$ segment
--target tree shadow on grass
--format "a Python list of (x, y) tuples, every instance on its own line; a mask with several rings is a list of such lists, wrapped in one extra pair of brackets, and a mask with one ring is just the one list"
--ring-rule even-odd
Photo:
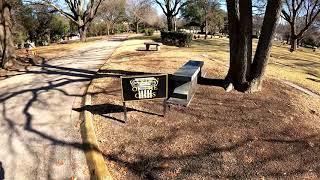
[(320, 83), (320, 80), (319, 79), (311, 78), (307, 78), (307, 79), (315, 82)]
[[(105, 157), (115, 170), (117, 176), (123, 179), (129, 178), (136, 179), (243, 179), (275, 178), (300, 179), (306, 177), (320, 177), (320, 171), (319, 155), (320, 149), (320, 141), (319, 131), (303, 120), (307, 117), (301, 117), (293, 105), (292, 97), (286, 86), (266, 81), (265, 88), (261, 94), (245, 94), (233, 92), (228, 94), (217, 88), (203, 86), (199, 87), (191, 105), (186, 108), (172, 107), (166, 119), (157, 119), (157, 122), (150, 116), (136, 118), (134, 122), (125, 126), (109, 123), (105, 126), (105, 134), (101, 138), (118, 139), (113, 143), (101, 143)], [(125, 174), (118, 173), (125, 172)]]
[[(265, 143), (278, 144), (277, 146), (292, 146), (291, 145), (309, 147), (308, 140), (319, 135), (313, 135), (303, 138), (290, 140), (282, 139), (259, 139), (245, 138), (236, 142), (232, 142), (225, 146), (219, 146), (212, 144), (203, 144), (199, 146), (196, 153), (188, 153), (181, 155), (176, 154), (165, 155), (160, 151), (149, 154), (131, 154), (124, 149), (127, 147), (136, 146), (129, 144), (123, 145), (120, 150), (109, 154), (104, 154), (105, 158), (109, 161), (113, 162), (129, 171), (129, 177), (131, 172), (136, 177), (144, 179), (161, 179), (173, 174), (171, 178), (176, 179), (205, 178), (215, 178), (222, 179), (226, 178), (237, 179), (241, 179), (267, 177), (271, 178), (302, 177), (311, 171), (304, 166), (315, 166), (312, 172), (316, 173), (319, 177), (320, 173), (320, 166), (316, 165), (318, 163), (317, 159), (307, 160), (297, 167), (287, 168), (291, 170), (284, 171), (279, 169), (274, 168), (264, 169), (270, 165), (270, 164), (292, 158), (294, 156), (300, 156), (301, 152), (297, 147), (287, 152), (276, 151), (271, 153), (267, 156), (260, 157), (249, 163), (236, 162), (225, 160), (225, 156), (238, 152), (245, 153), (240, 156), (247, 156), (243, 149), (252, 145)], [(129, 160), (124, 157), (136, 156), (135, 160)], [(163, 141), (170, 141), (170, 140), (162, 137), (158, 137)], [(158, 143), (154, 142), (155, 140), (151, 139), (150, 142)], [(226, 167), (225, 171), (222, 170)]]
[(211, 86), (221, 87), (224, 88), (226, 84), (226, 81), (223, 79), (216, 79), (201, 77), (199, 77), (198, 80), (198, 84), (202, 85)]
[[(198, 149), (197, 153), (192, 153), (181, 155), (173, 155), (165, 156), (160, 153), (155, 152), (154, 155), (147, 155), (143, 154), (137, 155), (137, 160), (133, 161), (126, 161), (123, 157), (126, 153), (124, 149), (122, 151), (109, 154), (104, 156), (107, 160), (112, 161), (123, 167), (127, 168), (132, 173), (136, 176), (145, 179), (160, 179), (167, 176), (162, 175), (165, 172), (176, 173), (174, 178), (180, 179), (191, 178), (196, 174), (196, 177), (209, 178), (230, 178), (235, 179), (252, 178), (261, 176), (268, 177), (285, 177), (291, 175), (302, 175), (310, 171), (302, 168), (300, 169), (293, 168), (285, 173), (272, 170), (265, 171), (259, 175), (252, 171), (254, 169), (262, 169), (271, 162), (280, 161), (285, 159), (291, 156), (301, 154), (297, 149), (291, 152), (274, 153), (269, 156), (258, 159), (252, 163), (248, 164), (244, 167), (239, 167), (239, 169), (245, 168), (245, 170), (241, 170), (235, 169), (233, 173), (228, 169), (226, 173), (217, 169), (223, 169), (224, 166), (239, 166), (229, 162), (223, 161), (223, 154), (227, 154), (232, 153), (248, 145), (258, 141), (262, 142), (264, 141), (273, 143), (294, 144), (304, 144), (307, 139), (312, 137), (305, 137), (307, 138), (296, 140), (280, 140), (276, 139), (268, 140), (269, 139), (263, 140), (245, 139), (226, 146), (217, 146), (210, 144), (202, 144)], [(179, 171), (176, 171), (178, 167), (167, 165), (168, 164), (182, 166)], [(210, 171), (204, 172), (203, 168), (208, 170), (209, 167), (213, 168)], [(306, 164), (310, 165), (317, 162), (311, 161)], [(313, 170), (319, 175), (319, 169)]]
[[(80, 112), (87, 111), (88, 111), (95, 115), (100, 115), (122, 123), (125, 123), (125, 121), (121, 120), (111, 116), (110, 115), (114, 113), (120, 113), (124, 112), (124, 106), (112, 104), (101, 104), (99, 105), (87, 105), (80, 108), (74, 108), (73, 110)], [(133, 111), (147, 114), (156, 116), (163, 117), (163, 115), (155, 113), (142, 110), (140, 110), (133, 108), (127, 107), (127, 112)]]

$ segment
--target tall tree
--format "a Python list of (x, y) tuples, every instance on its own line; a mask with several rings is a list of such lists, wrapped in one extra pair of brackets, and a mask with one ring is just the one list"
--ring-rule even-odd
[(180, 10), (189, 3), (189, 0), (155, 0), (156, 4), (158, 4), (167, 18), (167, 25), (168, 31), (172, 31), (173, 29), (173, 21), (175, 16), (177, 16)]
[(230, 65), (228, 73), (225, 80), (227, 81), (226, 87), (227, 91), (231, 90), (234, 88), (239, 91), (246, 92), (253, 92), (261, 90), (263, 77), (268, 61), (272, 44), (272, 41), (274, 33), (281, 10), (282, 0), (268, 0), (263, 23), (259, 40), (253, 60), (252, 58), (252, 0), (227, 0), (228, 21), (230, 48)]
[(290, 51), (292, 52), (296, 50), (297, 48), (298, 40), (300, 40), (305, 32), (310, 28), (312, 24), (320, 14), (320, 0), (286, 0), (284, 4), (284, 8), (282, 10), (282, 17), (288, 22), (290, 26), (291, 40), (291, 46)]
[(50, 43), (50, 42), (59, 40), (65, 36), (66, 36), (70, 28), (69, 24), (70, 20), (58, 13), (52, 13), (52, 8), (47, 6), (41, 5), (26, 6), (19, 4), (14, 4), (12, 11), (13, 20), (13, 34), (15, 39), (15, 43), (23, 45), (26, 40), (30, 40), (37, 45), (41, 45), (45, 42)]
[(14, 38), (14, 42), (18, 44), (23, 44), (23, 42), (25, 42), (27, 38), (27, 34), (28, 34), (26, 29), (24, 26), (25, 22), (28, 22), (25, 17), (30, 16), (28, 17), (32, 16), (32, 14), (28, 7), (23, 5), (22, 1), (20, 0), (16, 0), (12, 7), (13, 8), (11, 12), (12, 13), (13, 27), (12, 33), (13, 33)]
[(36, 45), (41, 45), (45, 42), (49, 43), (51, 39), (50, 38), (50, 22), (52, 21), (54, 14), (50, 13), (51, 9), (46, 6), (42, 5), (34, 5), (36, 6), (32, 6), (32, 16), (30, 20), (23, 23), (27, 28), (29, 32), (29, 40), (34, 41)]
[(0, 58), (1, 56), (0, 63), (0, 67), (3, 68), (7, 68), (8, 64), (14, 60), (16, 56), (15, 55), (15, 49), (13, 41), (12, 31), (13, 23), (12, 25), (11, 12), (11, 5), (5, 0), (1, 0), (0, 3)]
[(208, 34), (209, 28), (213, 30), (215, 25), (220, 26), (223, 20), (223, 14), (220, 12), (219, 3), (217, 0), (195, 0), (186, 5), (182, 10), (182, 16), (190, 22), (188, 23), (194, 24), (198, 24), (202, 33)]
[(224, 28), (225, 24), (226, 14), (226, 12), (219, 8), (215, 8), (214, 10), (210, 11), (209, 10), (208, 17), (208, 31), (213, 33), (218, 32), (222, 32)]
[(50, 40), (54, 42), (58, 41), (62, 39), (67, 35), (70, 30), (69, 20), (59, 14), (54, 14), (51, 20), (48, 25), (49, 29)]
[(55, 3), (56, 1), (54, 0), (33, 0), (39, 3), (41, 3), (49, 6), (60, 12), (63, 15), (75, 23), (78, 27), (78, 29), (80, 36), (81, 41), (85, 41), (86, 39), (86, 35), (89, 24), (92, 22), (96, 15), (99, 7), (104, 0), (88, 0), (90, 1), (82, 0), (62, 0), (66, 4), (66, 8), (64, 8), (59, 4), (61, 3)]
[(151, 3), (151, 1), (149, 0), (129, 0), (127, 6), (127, 11), (130, 21), (131, 19), (132, 24), (134, 24), (136, 33), (139, 33), (139, 24), (145, 20), (152, 10)]
[(115, 1), (109, 0), (108, 1), (104, 1), (98, 11), (98, 15), (97, 13), (98, 18), (104, 20), (102, 21), (106, 22), (107, 30), (107, 35), (111, 34), (110, 33), (110, 29), (113, 29), (115, 23), (119, 22), (119, 21), (125, 17), (126, 0), (119, 0)]

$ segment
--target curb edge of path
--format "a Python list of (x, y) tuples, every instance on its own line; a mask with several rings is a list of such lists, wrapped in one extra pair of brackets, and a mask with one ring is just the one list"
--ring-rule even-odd
[[(106, 164), (102, 153), (98, 145), (97, 137), (95, 133), (93, 119), (93, 115), (91, 112), (86, 109), (84, 109), (83, 114), (83, 121), (80, 126), (83, 143), (86, 147), (85, 148), (85, 155), (87, 160), (87, 164), (90, 172), (91, 178), (91, 179), (104, 180), (112, 180), (113, 178)], [(84, 107), (91, 106), (92, 104), (92, 97), (90, 93), (88, 93), (92, 87), (92, 79), (85, 92), (84, 100), (83, 105)], [(125, 38), (119, 46), (115, 48), (113, 52), (107, 57), (106, 58), (106, 62), (99, 68), (97, 72), (107, 63), (117, 49), (122, 46), (123, 42), (125, 42), (128, 38), (129, 37), (125, 37)]]
[[(90, 172), (91, 178), (91, 179), (104, 180), (109, 180), (113, 179), (106, 165), (101, 151), (99, 148), (97, 139), (94, 128), (93, 119), (93, 115), (90, 111), (86, 110), (84, 110), (83, 115), (83, 121), (81, 125), (81, 132), (83, 143), (86, 147), (85, 148), (85, 155), (87, 160), (87, 164)], [(93, 105), (91, 103), (91, 96), (88, 92), (91, 86), (91, 83), (90, 83), (85, 93), (84, 102), (84, 107)]]

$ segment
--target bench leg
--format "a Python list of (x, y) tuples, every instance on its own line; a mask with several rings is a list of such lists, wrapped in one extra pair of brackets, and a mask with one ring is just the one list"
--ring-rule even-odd
[(150, 45), (146, 45), (146, 50), (149, 51)]
[(159, 51), (160, 51), (160, 46), (156, 46), (156, 50)]

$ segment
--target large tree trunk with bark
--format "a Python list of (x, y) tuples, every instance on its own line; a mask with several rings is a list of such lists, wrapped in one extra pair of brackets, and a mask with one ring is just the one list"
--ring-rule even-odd
[(226, 77), (226, 87), (227, 91), (233, 89), (243, 92), (253, 92), (261, 90), (262, 80), (269, 56), (272, 43), (273, 36), (279, 16), (281, 7), (281, 0), (269, 1), (266, 8), (265, 16), (255, 56), (252, 62), (252, 0), (227, 0), (228, 16), (229, 37), (230, 45), (230, 65), (228, 73)]
[(296, 51), (297, 47), (297, 39), (295, 26), (295, 22), (291, 23), (290, 22), (291, 30), (291, 36), (290, 43), (291, 47), (290, 50), (291, 52)]
[(135, 24), (136, 34), (140, 33), (139, 32), (139, 24), (138, 20)]
[(110, 33), (110, 25), (111, 24), (107, 23), (107, 34), (109, 37)]
[(241, 91), (245, 91), (246, 87), (247, 79), (250, 68), (251, 61), (252, 31), (252, 7), (251, 0), (241, 0), (238, 5), (236, 0), (227, 1), (228, 5), (229, 28), (230, 40), (230, 66), (228, 74), (226, 79), (228, 83), (233, 85), (236, 90)]
[(257, 47), (256, 51), (251, 68), (249, 83), (249, 87), (248, 91), (251, 92), (260, 91), (262, 87), (262, 82), (263, 78), (268, 62), (271, 50), (274, 34), (276, 27), (280, 14), (282, 1), (281, 0), (277, 0), (272, 3), (268, 3), (266, 9), (266, 11), (261, 31), (261, 33)]
[(3, 0), (0, 3), (0, 54), (1, 60), (0, 62), (1, 68), (7, 68), (12, 61), (16, 58), (15, 53), (15, 48), (14, 46), (12, 32), (11, 33), (12, 27), (11, 12), (11, 8), (9, 4), (5, 3), (7, 2)]
[(297, 38), (295, 37), (291, 37), (290, 42), (290, 51), (292, 52), (297, 50)]
[(167, 21), (168, 31), (172, 31), (173, 29), (173, 17), (170, 15), (167, 16)]
[(81, 25), (83, 26), (79, 26), (79, 31), (80, 39), (82, 42), (86, 41), (87, 27), (86, 25)]
[(228, 0), (227, 3), (228, 22), (229, 36), (229, 41), (230, 53), (229, 60), (230, 58), (229, 64), (229, 68), (228, 73), (225, 79), (227, 84), (227, 91), (229, 89), (228, 86), (232, 88), (232, 84), (235, 83), (233, 79), (236, 79), (236, 72), (237, 68), (236, 64), (237, 52), (238, 47), (237, 42), (239, 42), (239, 38), (238, 33), (239, 35), (239, 28), (238, 30), (239, 24), (239, 18), (238, 5), (235, 0)]

